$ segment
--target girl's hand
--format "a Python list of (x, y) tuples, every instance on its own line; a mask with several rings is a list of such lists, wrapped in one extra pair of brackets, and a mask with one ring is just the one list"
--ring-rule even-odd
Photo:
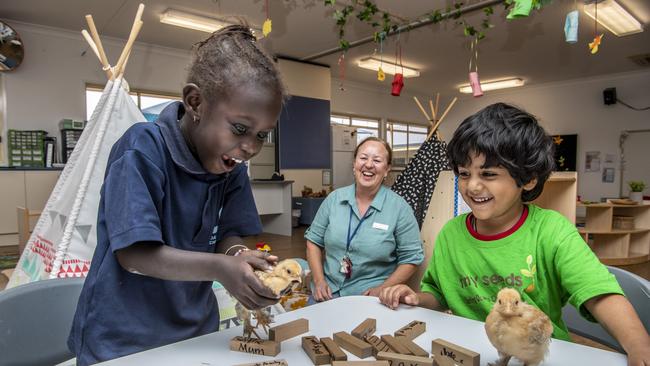
[(415, 291), (414, 291), (408, 286), (404, 284), (401, 284), (389, 287), (383, 289), (379, 297), (381, 303), (392, 309), (396, 309), (400, 302), (406, 304), (416, 306), (419, 304), (419, 298)]
[(331, 290), (329, 286), (325, 280), (320, 280), (322, 281), (314, 281), (314, 293), (312, 294), (314, 299), (315, 300), (319, 302), (328, 300), (332, 299), (332, 294)]

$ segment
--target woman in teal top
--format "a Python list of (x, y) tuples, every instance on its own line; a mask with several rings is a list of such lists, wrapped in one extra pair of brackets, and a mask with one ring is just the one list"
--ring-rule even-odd
[(355, 184), (333, 191), (323, 202), (305, 236), (307, 243), (307, 256), (313, 279), (312, 295), (315, 301), (325, 301), (337, 296), (358, 295), (378, 296), (384, 287), (405, 283), (413, 274), (424, 258), (418, 225), (412, 210), (405, 200), (381, 184), (390, 170), (392, 155), (391, 147), (381, 139), (370, 137), (361, 142), (356, 148), (353, 168)]

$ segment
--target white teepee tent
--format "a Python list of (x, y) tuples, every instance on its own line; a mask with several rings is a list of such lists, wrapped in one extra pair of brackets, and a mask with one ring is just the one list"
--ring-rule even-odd
[(141, 17), (144, 5), (140, 4), (130, 36), (115, 67), (109, 65), (91, 15), (86, 16), (92, 37), (84, 29), (82, 33), (99, 59), (109, 79), (101, 97), (77, 144), (51, 194), (8, 284), (7, 288), (34, 281), (50, 278), (81, 277), (87, 274), (96, 244), (96, 228), (100, 191), (109, 154), (114, 143), (134, 123), (146, 120), (127, 92), (127, 84), (122, 75), (132, 46), (142, 25)]

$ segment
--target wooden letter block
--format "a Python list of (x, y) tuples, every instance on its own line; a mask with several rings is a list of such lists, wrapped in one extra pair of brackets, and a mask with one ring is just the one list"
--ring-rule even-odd
[(480, 354), (470, 350), (454, 344), (441, 339), (436, 339), (432, 341), (432, 353), (439, 366), (453, 366), (457, 364), (461, 364), (465, 366), (479, 366), (480, 362)]
[(330, 354), (333, 361), (347, 361), (347, 356), (335, 342), (331, 338), (327, 337), (320, 338), (320, 340)]
[(307, 319), (302, 318), (290, 322), (279, 325), (269, 329), (269, 339), (277, 342), (281, 342), (285, 340), (289, 339), (301, 334), (308, 332), (309, 328), (309, 323)]
[(434, 366), (435, 363), (433, 358), (424, 357), (387, 352), (379, 352), (376, 357), (379, 360), (386, 360), (390, 361), (391, 365), (397, 366), (397, 365), (420, 366)]
[(338, 332), (333, 335), (334, 341), (341, 347), (345, 349), (361, 359), (366, 358), (372, 355), (372, 346), (366, 342), (363, 341), (345, 332)]
[(429, 357), (429, 353), (411, 340), (406, 337), (396, 337), (395, 339), (404, 346), (408, 349), (410, 355), (411, 354), (417, 356), (425, 357)]
[(278, 360), (263, 361), (254, 363), (250, 363), (234, 365), (235, 366), (288, 366), (288, 362), (286, 360), (282, 359), (276, 359)]
[(378, 352), (391, 352), (391, 351), (390, 347), (383, 342), (380, 338), (374, 335), (371, 336), (364, 339), (367, 343), (371, 344), (372, 348), (373, 356), (376, 356)]
[(328, 351), (318, 339), (317, 337), (313, 336), (306, 336), (302, 338), (302, 347), (314, 364), (315, 365), (321, 365), (330, 363), (330, 355)]
[(362, 340), (368, 336), (373, 334), (376, 329), (376, 320), (372, 318), (368, 318), (365, 320), (355, 328), (352, 330), (351, 334), (356, 337)]
[(391, 366), (389, 361), (383, 360), (379, 360), (377, 361), (336, 361), (332, 362), (332, 366)]
[(426, 331), (426, 323), (419, 321), (413, 321), (396, 331), (394, 334), (395, 337), (406, 337), (411, 340), (414, 339)]
[(381, 340), (390, 347), (391, 351), (397, 353), (404, 354), (406, 355), (411, 354), (408, 349), (404, 345), (397, 341), (397, 340), (394, 336), (388, 335), (381, 335)]
[(247, 338), (241, 336), (233, 337), (230, 343), (230, 350), (241, 352), (267, 356), (275, 356), (280, 352), (281, 348), (280, 343), (274, 341), (257, 339)]

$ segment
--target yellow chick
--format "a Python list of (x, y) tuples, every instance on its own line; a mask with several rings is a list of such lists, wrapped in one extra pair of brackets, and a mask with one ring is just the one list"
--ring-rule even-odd
[[(262, 271), (258, 270), (254, 272), (260, 279), (262, 283), (272, 290), (275, 295), (280, 296), (285, 295), (291, 291), (294, 285), (302, 282), (301, 276), (302, 270), (301, 265), (296, 261), (289, 258), (278, 263), (275, 267), (268, 271)], [(245, 337), (250, 338), (252, 334), (260, 338), (255, 330), (261, 325), (268, 334), (268, 325), (273, 322), (269, 307), (251, 312), (239, 303), (237, 303), (235, 308), (238, 318), (243, 321), (244, 333)], [(251, 323), (251, 313), (256, 318), (256, 325), (253, 327)]]
[(524, 362), (524, 366), (536, 366), (542, 362), (548, 350), (553, 329), (551, 322), (547, 315), (533, 306), (522, 302), (520, 294), (516, 290), (509, 288), (503, 288), (497, 295), (497, 300), (486, 319), (485, 328), (489, 340), (498, 351), (500, 358), (497, 362), (489, 365), (496, 366), (506, 366), (512, 356)]

